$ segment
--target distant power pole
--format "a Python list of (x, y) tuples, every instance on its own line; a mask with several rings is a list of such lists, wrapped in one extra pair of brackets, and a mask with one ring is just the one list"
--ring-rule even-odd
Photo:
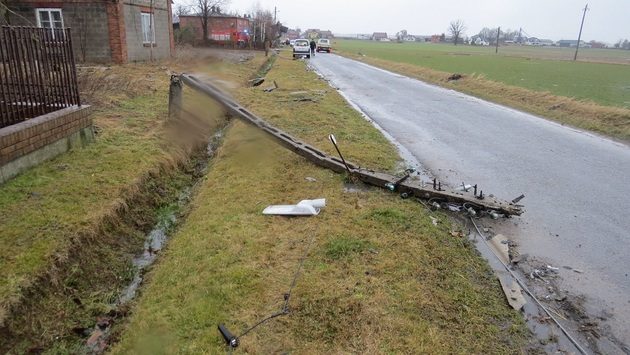
[(521, 44), (522, 44), (522, 28), (519, 28), (518, 43)]
[(500, 31), (500, 27), (499, 25), (497, 32), (496, 42), (495, 53), (496, 54), (498, 53), (499, 41)]
[(277, 7), (274, 7), (274, 24), (277, 23)]
[(588, 5), (587, 3), (585, 7), (583, 10), (583, 15), (579, 32), (578, 40), (577, 42), (576, 49), (574, 57), (574, 61), (577, 60), (578, 52), (580, 44), (582, 31), (586, 13), (588, 10)]

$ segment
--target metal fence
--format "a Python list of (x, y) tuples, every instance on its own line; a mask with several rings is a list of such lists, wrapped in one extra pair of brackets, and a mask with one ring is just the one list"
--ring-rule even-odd
[(70, 29), (50, 29), (27, 27), (2, 26), (0, 33), (0, 128), (18, 123), (31, 118), (67, 107), (80, 104), (76, 73)]

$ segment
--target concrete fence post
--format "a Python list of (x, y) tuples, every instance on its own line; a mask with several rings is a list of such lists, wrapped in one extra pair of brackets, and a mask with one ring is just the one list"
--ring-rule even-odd
[(172, 75), (171, 77), (169, 89), (169, 119), (181, 119), (182, 103), (182, 93), (183, 87), (179, 75)]

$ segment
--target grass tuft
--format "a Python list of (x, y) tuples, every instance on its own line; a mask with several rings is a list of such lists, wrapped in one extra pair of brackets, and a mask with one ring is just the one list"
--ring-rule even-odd
[(359, 239), (352, 236), (340, 235), (329, 241), (324, 247), (324, 254), (330, 259), (335, 260), (346, 259), (351, 257), (356, 254), (360, 254), (370, 248), (372, 246), (368, 241)]

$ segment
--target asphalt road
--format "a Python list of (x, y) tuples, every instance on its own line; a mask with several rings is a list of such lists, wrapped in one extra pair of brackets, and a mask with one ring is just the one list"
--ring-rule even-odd
[[(586, 296), (585, 306), (592, 316), (603, 316), (617, 338), (626, 344), (630, 343), (630, 149), (627, 145), (557, 124), (538, 117), (382, 70), (335, 55), (318, 54), (310, 61), (311, 65), (345, 96), (385, 130), (435, 176), (453, 186), (466, 182), (479, 185), (485, 193), (509, 200), (525, 193), (526, 214), (502, 224), (501, 229), (519, 244), (519, 251), (560, 268), (561, 285), (573, 294)], [(567, 266), (584, 272), (580, 273), (562, 267)]]

